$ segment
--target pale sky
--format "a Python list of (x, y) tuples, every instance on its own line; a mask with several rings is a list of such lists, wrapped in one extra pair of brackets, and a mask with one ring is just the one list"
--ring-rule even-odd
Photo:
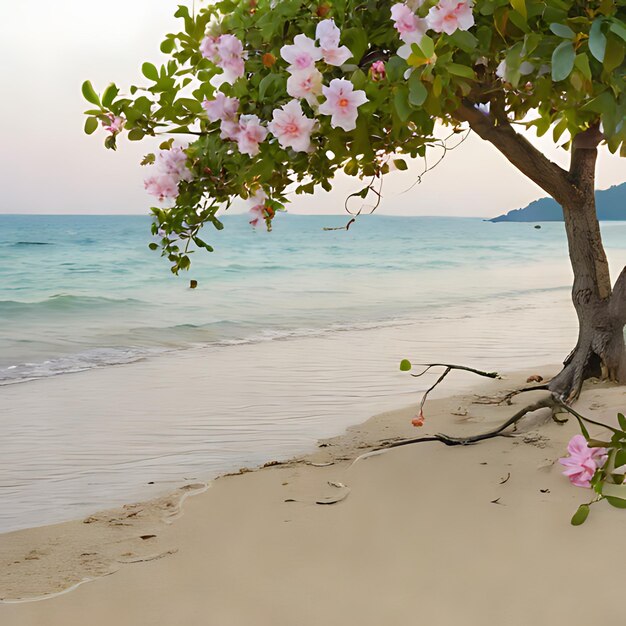
[[(147, 171), (138, 164), (143, 154), (151, 150), (150, 144), (121, 141), (117, 153), (103, 149), (104, 130), (87, 137), (83, 132), (85, 103), (79, 90), (83, 80), (90, 79), (99, 92), (112, 80), (122, 87), (139, 81), (142, 61), (160, 61), (159, 43), (167, 32), (178, 31), (178, 21), (172, 17), (179, 2), (167, 0), (109, 0), (105, 3), (94, 3), (81, 0), (4, 2), (0, 27), (1, 84), (0, 127), (2, 146), (0, 153), (1, 213), (93, 213), (146, 214), (152, 199), (145, 194), (142, 181)], [(473, 135), (457, 150), (453, 152), (408, 193), (401, 193), (412, 185), (423, 166), (418, 162), (406, 172), (394, 172), (387, 177), (379, 214), (493, 216), (524, 205), (546, 194), (516, 171), (494, 148)], [(340, 178), (332, 193), (297, 198), (289, 208), (291, 213), (342, 213), (346, 194), (363, 186), (357, 179)], [(598, 165), (598, 189), (626, 181), (624, 161), (603, 150)], [(553, 147), (550, 141), (533, 139), (552, 159), (565, 166), (568, 154)]]

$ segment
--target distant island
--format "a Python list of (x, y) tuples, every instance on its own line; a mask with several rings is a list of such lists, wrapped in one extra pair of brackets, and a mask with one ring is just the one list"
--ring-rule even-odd
[[(505, 214), (488, 220), (492, 222), (532, 222), (563, 221), (563, 214), (561, 206), (551, 198), (543, 198), (532, 202), (524, 208), (512, 210)], [(608, 189), (596, 192), (597, 215), (599, 220), (626, 220), (626, 183), (619, 185), (613, 186)]]

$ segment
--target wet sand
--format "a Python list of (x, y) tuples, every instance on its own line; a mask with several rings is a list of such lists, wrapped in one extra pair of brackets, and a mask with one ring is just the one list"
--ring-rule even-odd
[[(409, 424), (416, 406), (380, 414), (338, 437), (322, 441), (313, 454), (215, 480), (205, 489), (199, 482), (155, 501), (126, 506), (72, 522), (0, 535), (0, 622), (5, 626), (72, 626), (87, 622), (92, 626), (215, 624), (222, 626), (307, 626), (317, 624), (401, 625), (423, 621), (435, 625), (577, 625), (623, 619), (619, 599), (626, 581), (620, 557), (626, 525), (626, 513), (600, 503), (583, 527), (570, 527), (569, 520), (579, 503), (589, 500), (589, 491), (572, 487), (554, 463), (578, 428), (571, 420), (561, 427), (540, 411), (526, 419), (515, 434), (468, 447), (449, 448), (437, 443), (417, 444), (354, 461), (380, 443), (435, 432), (463, 435), (481, 432), (501, 422), (535, 394), (516, 399), (513, 407), (485, 403), (483, 396), (493, 397), (524, 382), (528, 374), (549, 375), (553, 369), (543, 367), (508, 376), (503, 380), (477, 384), (473, 392), (428, 402), (426, 424), (419, 432)], [(576, 408), (598, 420), (612, 422), (626, 403), (625, 388), (603, 384), (589, 384)], [(65, 590), (90, 579), (69, 592), (38, 601), (27, 600)], [(180, 496), (196, 493), (181, 505)]]

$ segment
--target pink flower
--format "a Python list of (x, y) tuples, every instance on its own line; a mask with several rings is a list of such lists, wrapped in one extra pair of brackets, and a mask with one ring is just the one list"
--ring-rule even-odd
[(220, 126), (221, 132), (220, 137), (223, 139), (227, 139), (231, 140), (236, 141), (239, 135), (240, 130), (240, 126), (238, 121), (234, 120), (222, 120)]
[(209, 100), (205, 99), (202, 104), (207, 113), (207, 116), (211, 122), (227, 120), (234, 120), (236, 117), (239, 105), (239, 99), (225, 96), (222, 92), (218, 92), (213, 100)]
[(340, 36), (340, 31), (333, 19), (327, 19), (318, 23), (316, 30), (316, 39), (319, 41), (321, 48), (335, 48), (339, 46)]
[(226, 82), (232, 83), (239, 78), (244, 75), (245, 71), (244, 59), (248, 56), (244, 51), (242, 42), (236, 37), (230, 34), (225, 34), (218, 37), (206, 35), (200, 45), (200, 50), (202, 55), (210, 60), (223, 70), (223, 74)]
[(292, 100), (280, 109), (273, 110), (273, 121), (269, 123), (268, 127), (270, 132), (277, 138), (280, 145), (284, 148), (290, 147), (299, 152), (305, 152), (309, 150), (311, 146), (310, 138), (316, 121), (306, 117), (303, 112), (300, 103), (296, 100)]
[(385, 79), (386, 75), (386, 70), (385, 65), (383, 61), (375, 61), (370, 67), (370, 76), (373, 81), (377, 82)]
[(451, 36), (458, 29), (463, 30), (467, 30), (474, 25), (474, 17), (472, 11), (473, 4), (472, 0), (440, 0), (438, 4), (430, 9), (426, 19), (429, 27), (436, 32), (443, 32)]
[(256, 156), (259, 152), (259, 144), (264, 141), (268, 133), (267, 129), (261, 125), (259, 118), (255, 115), (241, 115), (239, 122), (239, 131), (236, 138), (238, 145), (239, 151), (250, 156)]
[(306, 70), (294, 71), (288, 79), (286, 88), (289, 95), (294, 98), (305, 98), (310, 105), (315, 106), (318, 104), (318, 98), (322, 93), (322, 74), (314, 66)]
[(263, 190), (259, 190), (248, 199), (251, 206), (249, 210), (249, 214), (251, 218), (249, 222), (254, 228), (258, 227), (265, 222), (266, 216), (266, 209), (265, 205), (267, 198), (267, 196)]
[(358, 107), (368, 101), (364, 91), (360, 90), (355, 91), (351, 82), (345, 79), (333, 79), (328, 86), (324, 86), (322, 90), (326, 100), (319, 108), (320, 113), (331, 116), (331, 127), (340, 127), (347, 131), (353, 130), (356, 126), (356, 120), (358, 116)]
[(193, 177), (191, 172), (187, 166), (187, 155), (182, 147), (176, 146), (168, 150), (161, 150), (157, 155), (155, 161), (155, 166), (157, 173), (147, 178), (144, 182), (144, 186), (148, 193), (158, 198), (161, 202), (167, 199), (175, 199), (179, 192), (178, 185), (180, 181), (190, 181)]
[(122, 117), (116, 116), (111, 113), (107, 113), (107, 117), (109, 118), (110, 122), (108, 125), (104, 122), (102, 123), (105, 130), (109, 132), (113, 135), (119, 134), (123, 128), (125, 121)]
[(244, 60), (246, 56), (243, 49), (243, 44), (235, 35), (225, 34), (218, 38), (216, 47), (219, 60), (215, 63), (224, 70), (225, 81), (231, 83), (244, 75), (245, 71)]
[(322, 20), (317, 26), (316, 31), (316, 37), (320, 44), (324, 60), (327, 64), (335, 66), (340, 66), (353, 56), (351, 52), (346, 46), (339, 46), (340, 36), (340, 31), (332, 19)]
[(314, 40), (302, 34), (295, 36), (293, 45), (286, 45), (281, 48), (280, 53), (283, 59), (290, 64), (289, 71), (292, 72), (299, 70), (305, 70), (314, 66), (314, 63), (322, 58), (322, 53), (316, 45)]
[(425, 417), (421, 409), (420, 412), (416, 417), (412, 419), (412, 422), (411, 422), (414, 427), (421, 427), (424, 425), (425, 421)]
[(391, 14), (394, 25), (399, 34), (401, 40), (408, 44), (417, 43), (418, 45), (427, 29), (427, 25), (425, 20), (416, 16), (409, 6), (403, 3), (397, 3), (391, 7)]
[(144, 182), (145, 189), (148, 193), (156, 197), (162, 202), (166, 199), (175, 199), (178, 195), (178, 181), (175, 176), (164, 174), (161, 174), (147, 178)]
[(339, 67), (348, 61), (353, 55), (351, 51), (345, 46), (330, 48), (322, 48), (322, 53), (324, 61), (329, 65), (335, 66)]
[(176, 146), (168, 150), (163, 150), (156, 156), (155, 163), (158, 169), (165, 175), (172, 176), (178, 180), (183, 180), (187, 181), (191, 180), (192, 176), (186, 164), (187, 155), (181, 146)]
[(208, 59), (215, 63), (218, 59), (217, 43), (219, 38), (210, 35), (206, 35), (201, 42), (200, 47), (200, 51), (203, 56)]
[(587, 443), (585, 437), (579, 434), (574, 436), (570, 441), (567, 448), (569, 453), (568, 457), (560, 458), (559, 463), (565, 467), (563, 474), (568, 477), (571, 483), (576, 486), (583, 487), (590, 487), (590, 482), (596, 470), (604, 464), (607, 458), (607, 450), (604, 448), (590, 448)]

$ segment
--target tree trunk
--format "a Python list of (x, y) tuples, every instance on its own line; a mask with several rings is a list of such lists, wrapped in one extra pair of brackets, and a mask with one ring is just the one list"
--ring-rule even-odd
[(626, 384), (626, 349), (624, 335), (626, 320), (626, 267), (621, 272), (612, 290), (607, 258), (603, 247), (595, 203), (595, 167), (597, 156), (597, 147), (603, 138), (598, 126), (593, 126), (575, 136), (572, 143), (570, 170), (566, 171), (548, 159), (512, 128), (503, 110), (495, 109), (490, 115), (480, 111), (471, 103), (463, 102), (455, 114), (457, 120), (467, 122), (480, 137), (491, 143), (519, 170), (541, 187), (562, 206), (574, 280), (572, 298), (579, 322), (579, 331), (577, 345), (564, 362), (563, 370), (550, 382), (549, 389), (555, 393), (567, 404), (578, 398), (584, 380), (591, 377), (600, 377)]
[(595, 201), (595, 167), (597, 155), (598, 131), (593, 129), (574, 138), (569, 176), (570, 190), (564, 190), (561, 202), (563, 210), (571, 264), (574, 275), (572, 298), (579, 322), (578, 340), (575, 348), (565, 361), (563, 370), (551, 381), (550, 388), (566, 402), (571, 402), (577, 398), (584, 380), (590, 377), (599, 377), (626, 383), (626, 349), (624, 341), (624, 325), (626, 314), (626, 305), (621, 282), (626, 280), (624, 271), (616, 284), (616, 290), (612, 291), (608, 263), (602, 242)]

